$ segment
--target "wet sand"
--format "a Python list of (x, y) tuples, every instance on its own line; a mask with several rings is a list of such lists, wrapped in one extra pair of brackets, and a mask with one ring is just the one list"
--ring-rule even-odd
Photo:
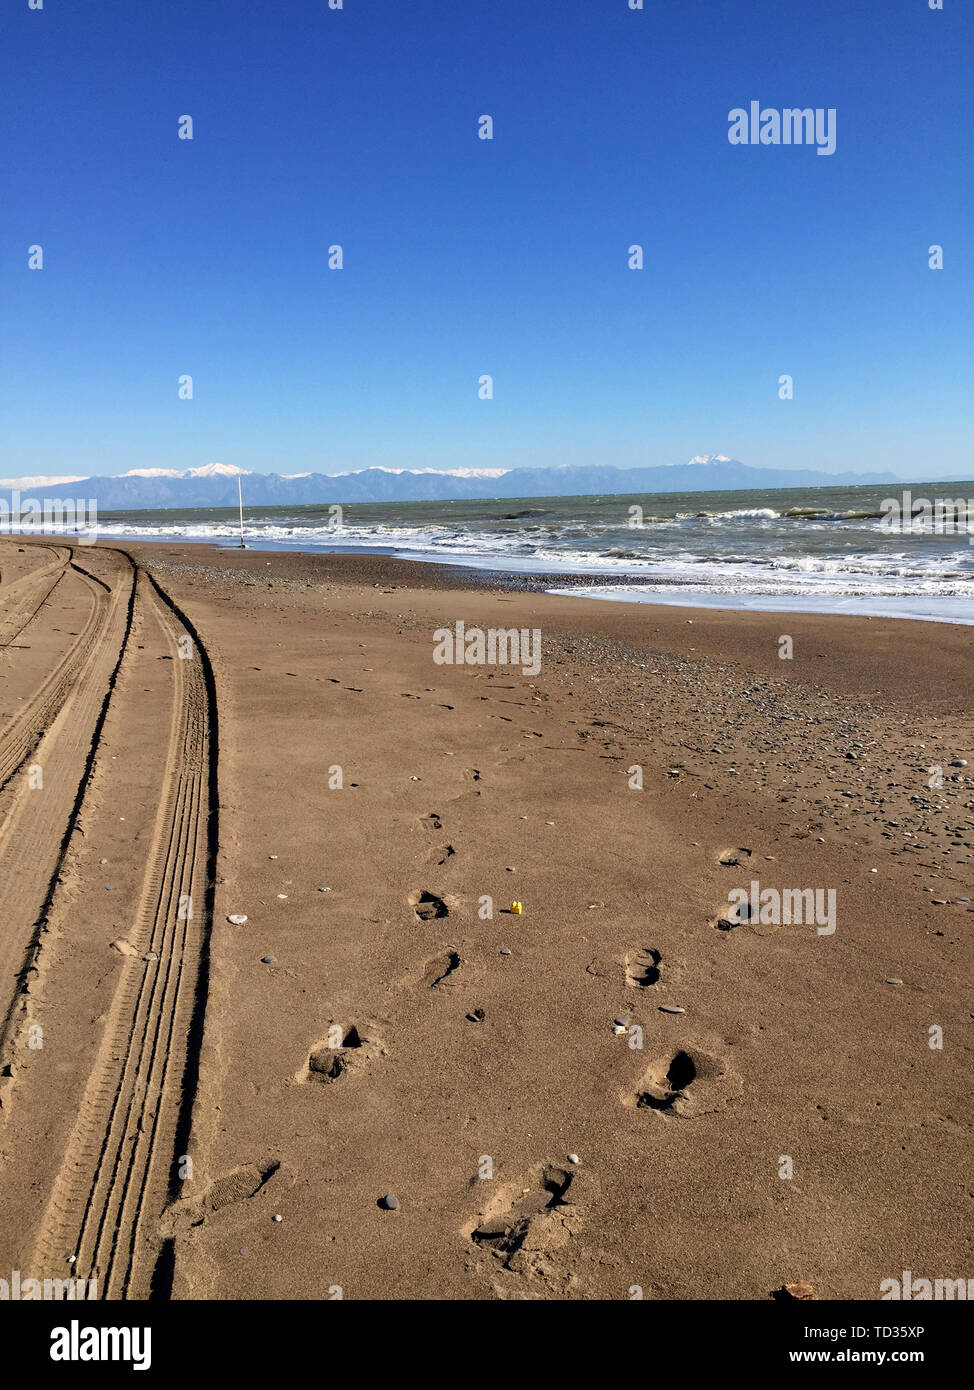
[[(0, 1272), (98, 1279), (100, 1297), (213, 1298), (626, 1299), (766, 1299), (788, 1282), (807, 1281), (821, 1298), (876, 1299), (883, 1278), (967, 1276), (970, 1029), (972, 767), (949, 765), (974, 747), (970, 696), (974, 630), (946, 624), (626, 605), (542, 594), (538, 583), (373, 557), (225, 551), (198, 545), (76, 546), (0, 543), (2, 971), (0, 1055)], [(436, 664), (434, 632), (470, 627), (541, 629), (542, 667)], [(764, 889), (835, 891), (835, 928), (732, 919), (727, 896), (755, 881)]]

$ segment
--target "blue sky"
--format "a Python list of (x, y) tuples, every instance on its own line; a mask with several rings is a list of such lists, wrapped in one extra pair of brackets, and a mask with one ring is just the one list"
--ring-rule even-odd
[[(45, 0), (42, 12), (8, 0), (2, 19), (4, 197), (0, 217), (0, 475), (119, 472), (132, 467), (188, 468), (214, 462), (283, 473), (368, 467), (507, 467), (602, 463), (631, 468), (721, 452), (756, 466), (879, 469), (932, 479), (970, 466), (972, 429), (972, 229), (970, 81), (974, 20), (962, 0), (851, 3), (847, 0), (649, 0), (636, 12), (623, 0), (349, 0), (336, 12), (323, 0)], [(729, 110), (757, 99), (766, 107), (835, 107), (838, 148), (830, 158), (804, 146), (733, 147), (727, 140)], [(27, 270), (27, 247), (43, 245), (44, 270)], [(627, 269), (627, 247), (644, 246), (645, 269)], [(927, 247), (944, 245), (944, 270), (928, 269)], [(494, 141), (476, 138), (481, 114), (493, 115)], [(328, 270), (328, 246), (343, 245), (344, 269)], [(178, 400), (177, 380), (191, 373), (195, 399)], [(478, 399), (478, 377), (493, 375), (494, 400)], [(181, 115), (193, 116), (194, 140), (176, 138)], [(794, 400), (778, 399), (780, 375), (794, 377)]]

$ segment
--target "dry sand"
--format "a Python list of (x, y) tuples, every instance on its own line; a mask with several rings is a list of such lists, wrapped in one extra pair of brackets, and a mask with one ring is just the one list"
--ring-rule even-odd
[[(6, 539), (0, 546), (0, 871), (0, 1276), (97, 1278), (100, 1297), (492, 1299), (767, 1299), (788, 1282), (808, 1281), (821, 1298), (876, 1299), (883, 1278), (974, 1275), (969, 1229), (971, 957), (972, 768), (948, 765), (970, 754), (973, 629), (923, 623), (618, 605), (506, 587), (490, 577), (366, 557), (221, 552), (204, 546), (81, 547)], [(469, 626), (542, 629), (542, 670), (434, 664), (433, 631), (461, 619)], [(755, 880), (764, 888), (835, 889), (836, 929), (730, 921), (728, 893)], [(781, 634), (794, 638), (793, 659), (778, 657)]]

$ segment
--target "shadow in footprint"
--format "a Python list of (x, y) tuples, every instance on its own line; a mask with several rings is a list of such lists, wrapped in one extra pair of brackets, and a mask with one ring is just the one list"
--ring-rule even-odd
[(696, 1066), (688, 1053), (679, 1050), (671, 1061), (665, 1075), (665, 1087), (661, 1087), (658, 1091), (648, 1090), (639, 1094), (637, 1098), (637, 1107), (663, 1111), (671, 1110), (676, 1101), (683, 1098), (687, 1089), (696, 1078)]
[(507, 1211), (484, 1220), (470, 1235), (474, 1243), (489, 1249), (499, 1257), (507, 1268), (511, 1268), (513, 1259), (527, 1242), (529, 1236), (538, 1226), (549, 1227), (560, 1220), (559, 1208), (569, 1208), (568, 1193), (575, 1176), (572, 1171), (555, 1165), (549, 1165), (542, 1171), (539, 1189), (520, 1196)]
[(369, 1027), (352, 1025), (345, 1029), (334, 1023), (326, 1037), (312, 1046), (306, 1065), (293, 1079), (301, 1083), (333, 1084), (354, 1071), (361, 1070), (374, 1058), (385, 1054), (386, 1047)]
[(711, 923), (717, 930), (728, 932), (739, 926), (758, 920), (758, 914), (753, 912), (749, 903), (744, 902), (729, 908), (726, 916), (719, 916)]
[(159, 1223), (159, 1232), (165, 1236), (172, 1236), (193, 1227), (202, 1225), (208, 1219), (224, 1208), (247, 1201), (256, 1196), (280, 1169), (280, 1161), (269, 1160), (264, 1162), (241, 1166), (224, 1175), (209, 1185), (201, 1196), (177, 1201), (164, 1211)]
[(739, 867), (752, 856), (752, 851), (748, 848), (741, 847), (725, 849), (718, 857), (718, 864), (727, 867)]
[(425, 890), (416, 890), (409, 895), (408, 901), (418, 919), (422, 921), (428, 921), (446, 917), (450, 914), (443, 900), (436, 895)]
[(348, 1051), (362, 1048), (362, 1039), (354, 1024), (343, 1036), (340, 1049), (326, 1046), (319, 1048), (309, 1056), (308, 1067), (311, 1078), (325, 1084), (339, 1080), (347, 1071), (349, 1066)]
[(641, 948), (640, 950), (629, 954), (626, 959), (626, 982), (629, 987), (649, 988), (659, 982), (660, 974), (661, 952), (650, 948)]
[(462, 963), (462, 959), (458, 951), (450, 949), (444, 953), (434, 958), (428, 963), (424, 974), (423, 981), (429, 988), (438, 988), (454, 982)]
[(706, 1051), (692, 1043), (677, 1050), (664, 1052), (649, 1064), (635, 1092), (622, 1099), (624, 1104), (686, 1119), (722, 1108), (741, 1094), (743, 1088), (741, 1079), (724, 1058)]

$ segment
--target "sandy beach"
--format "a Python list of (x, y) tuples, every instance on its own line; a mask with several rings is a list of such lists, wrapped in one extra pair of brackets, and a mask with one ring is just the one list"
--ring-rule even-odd
[[(0, 544), (0, 864), (5, 888), (0, 943), (0, 1274), (95, 1280), (99, 1299), (767, 1300), (800, 1283), (821, 1299), (876, 1300), (884, 1280), (969, 1275), (972, 859), (972, 627), (920, 622), (676, 608), (547, 595), (525, 580), (371, 557), (221, 550), (202, 545), (82, 546), (7, 537)], [(436, 662), (436, 632), (539, 631), (541, 665)], [(803, 922), (774, 920), (775, 903), (807, 889), (827, 913)], [(737, 889), (759, 908), (735, 915)]]

